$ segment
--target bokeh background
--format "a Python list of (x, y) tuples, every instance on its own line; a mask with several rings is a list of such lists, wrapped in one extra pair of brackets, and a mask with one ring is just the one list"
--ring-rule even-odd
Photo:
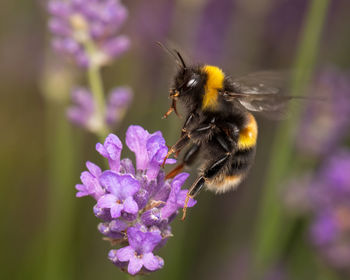
[[(221, 195), (205, 192), (200, 195), (198, 205), (190, 210), (185, 223), (177, 219), (173, 224), (173, 236), (159, 253), (165, 260), (165, 267), (147, 278), (156, 279), (350, 279), (350, 152), (349, 148), (350, 106), (350, 16), (350, 2), (345, 0), (169, 0), (125, 1), (129, 14), (121, 32), (130, 38), (130, 50), (102, 70), (103, 82), (107, 90), (119, 85), (128, 85), (135, 92), (132, 104), (114, 132), (123, 139), (128, 125), (139, 124), (151, 132), (161, 130), (169, 145), (175, 143), (183, 121), (172, 115), (166, 120), (160, 119), (169, 107), (168, 89), (176, 69), (174, 61), (154, 43), (158, 41), (177, 47), (189, 62), (202, 62), (217, 65), (233, 76), (266, 69), (302, 69), (294, 74), (292, 92), (312, 96), (321, 93), (327, 96), (326, 102), (297, 104), (288, 120), (276, 122), (258, 117), (259, 137), (256, 162), (248, 178), (237, 191)], [(98, 138), (92, 133), (70, 123), (65, 114), (72, 86), (87, 84), (84, 71), (52, 50), (47, 25), (49, 17), (45, 1), (3, 1), (0, 13), (0, 122), (1, 126), (0, 249), (0, 279), (127, 279), (107, 258), (109, 244), (103, 240), (96, 228), (98, 221), (92, 214), (93, 199), (76, 199), (74, 187), (87, 160), (103, 164), (94, 148)], [(192, 182), (197, 170), (191, 170)]]

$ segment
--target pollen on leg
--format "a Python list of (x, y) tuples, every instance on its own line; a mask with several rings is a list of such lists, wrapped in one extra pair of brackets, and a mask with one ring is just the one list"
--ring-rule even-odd
[(188, 206), (188, 201), (189, 203), (190, 198), (194, 198), (190, 196), (189, 193), (189, 191), (186, 196), (186, 197), (183, 209), (183, 214), (181, 220), (183, 221), (185, 220)]

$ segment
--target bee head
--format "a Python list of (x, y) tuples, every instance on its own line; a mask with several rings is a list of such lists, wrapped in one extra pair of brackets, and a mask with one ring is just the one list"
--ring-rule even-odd
[(203, 72), (200, 67), (192, 66), (187, 66), (183, 58), (179, 52), (175, 49), (170, 50), (170, 49), (158, 41), (157, 44), (171, 56), (174, 58), (176, 63), (178, 67), (178, 70), (175, 76), (174, 83), (170, 91), (170, 99), (172, 99), (172, 103), (168, 111), (164, 117), (167, 117), (170, 113), (174, 111), (178, 114), (176, 110), (176, 101), (181, 101), (181, 103), (185, 104), (188, 110), (196, 105), (194, 104), (199, 104), (201, 97), (202, 93), (202, 89), (205, 82), (206, 76)]
[(201, 82), (202, 79), (199, 70), (193, 67), (187, 67), (189, 68), (185, 68), (179, 69), (175, 77), (174, 84), (171, 90), (170, 91), (170, 97), (173, 98), (180, 99), (191, 96), (196, 89), (201, 85), (202, 81)]

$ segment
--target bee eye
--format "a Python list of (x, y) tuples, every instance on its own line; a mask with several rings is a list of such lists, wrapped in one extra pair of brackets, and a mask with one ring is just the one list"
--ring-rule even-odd
[(198, 83), (199, 82), (195, 79), (193, 78), (189, 80), (187, 84), (187, 87), (193, 87), (197, 85)]

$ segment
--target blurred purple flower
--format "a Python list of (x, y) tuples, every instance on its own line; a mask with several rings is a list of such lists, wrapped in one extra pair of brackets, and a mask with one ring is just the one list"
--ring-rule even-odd
[[(263, 44), (260, 48), (265, 49), (266, 54), (265, 57), (264, 65), (269, 64), (275, 60), (284, 62), (279, 65), (289, 64), (293, 58), (298, 46), (300, 38), (302, 34), (306, 18), (309, 12), (311, 4), (311, 1), (299, 0), (285, 0), (281, 1), (272, 1), (271, 5), (267, 5), (268, 8), (264, 23)], [(329, 2), (326, 18), (325, 17), (321, 47), (329, 52), (330, 45), (327, 45), (333, 43), (337, 29), (336, 25), (342, 10), (346, 10), (349, 9), (348, 1), (334, 0)]]
[(83, 67), (87, 67), (91, 63), (98, 65), (103, 65), (109, 62), (127, 50), (129, 46), (129, 42), (128, 38), (122, 35), (116, 35), (128, 14), (127, 9), (123, 6), (119, 0), (69, 0), (65, 1), (61, 0), (51, 0), (48, 4), (48, 11), (51, 16), (48, 25), (51, 32), (54, 36), (52, 43), (54, 49), (58, 52), (73, 58), (77, 64)]
[(324, 155), (333, 150), (346, 135), (350, 126), (350, 74), (342, 72), (334, 68), (330, 68), (320, 72), (317, 77), (314, 83), (310, 89), (311, 97), (320, 97), (326, 99), (323, 101), (311, 101), (307, 107), (298, 135), (301, 135), (297, 140), (298, 148), (304, 153), (314, 155)]
[(350, 268), (350, 172), (350, 150), (340, 150), (325, 159), (324, 163), (309, 181), (304, 193), (308, 201), (309, 205), (308, 210), (312, 215), (310, 230), (310, 238), (312, 243), (318, 250), (324, 259), (332, 266), (343, 270)]
[(197, 38), (196, 40), (197, 48), (196, 59), (212, 63), (218, 63), (218, 60), (223, 58), (224, 49), (226, 38), (228, 33), (235, 8), (236, 1), (228, 0), (208, 0), (203, 10), (198, 26)]
[(317, 213), (317, 214), (311, 227), (311, 234), (313, 243), (318, 246), (321, 246), (329, 244), (336, 238), (337, 232), (337, 226), (335, 220), (335, 218), (332, 213)]
[(88, 89), (84, 88), (77, 88), (72, 91), (72, 98), (74, 105), (67, 109), (67, 115), (71, 122), (87, 129), (90, 131), (94, 132), (98, 131), (101, 127), (107, 126), (111, 129), (118, 125), (123, 118), (132, 100), (132, 93), (131, 89), (124, 87), (117, 87), (110, 92), (107, 102), (106, 106), (106, 110), (104, 120), (105, 124), (97, 122), (99, 118), (95, 115), (95, 106), (93, 97), (91, 93)]
[[(126, 135), (126, 143), (129, 149), (135, 153), (136, 161), (136, 171), (130, 159), (120, 159), (121, 152), (123, 147), (121, 142), (116, 135), (110, 134), (103, 144), (97, 143), (96, 150), (109, 162), (109, 170), (103, 171), (92, 163), (86, 163), (90, 172), (84, 171), (81, 177), (83, 184), (76, 184), (77, 197), (91, 195), (97, 202), (94, 208), (94, 214), (103, 221), (98, 226), (99, 231), (114, 244), (119, 244), (122, 248), (110, 251), (108, 257), (116, 266), (132, 275), (154, 271), (163, 267), (164, 262), (162, 258), (154, 255), (153, 251), (162, 247), (170, 236), (172, 236), (170, 223), (184, 205), (187, 190), (180, 190), (188, 176), (188, 173), (180, 173), (173, 180), (165, 179), (165, 174), (160, 168), (163, 160), (168, 151), (165, 141), (160, 131), (151, 134), (139, 126), (129, 126)], [(191, 207), (195, 205), (196, 201), (190, 199), (188, 206)], [(165, 163), (174, 163), (173, 158)]]
[(276, 45), (276, 41), (280, 44), (284, 43), (287, 48), (288, 44), (290, 48), (292, 42), (297, 42), (297, 39), (302, 26), (303, 20), (308, 8), (309, 2), (302, 0), (286, 0), (282, 1), (276, 1), (267, 17), (265, 39), (271, 46)]
[(115, 124), (120, 122), (124, 115), (126, 110), (129, 106), (132, 100), (132, 92), (130, 88), (126, 87), (119, 87), (114, 89), (113, 89), (109, 95), (106, 108), (106, 122), (109, 127), (113, 127), (114, 125)]

